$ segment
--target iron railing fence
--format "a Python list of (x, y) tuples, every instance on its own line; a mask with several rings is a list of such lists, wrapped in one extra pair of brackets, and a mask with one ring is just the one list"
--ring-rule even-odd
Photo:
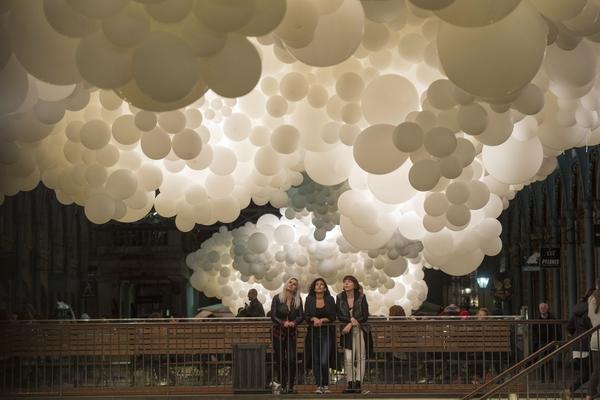
[[(278, 392), (286, 389), (304, 393), (314, 393), (317, 389), (341, 392), (348, 387), (348, 381), (361, 381), (361, 390), (376, 393), (465, 394), (521, 360), (548, 341), (562, 339), (565, 321), (523, 320), (518, 317), (487, 318), (483, 320), (445, 317), (409, 318), (374, 318), (369, 318), (369, 330), (360, 335), (350, 332), (355, 342), (355, 349), (345, 350), (339, 323), (313, 331), (304, 322), (294, 331), (274, 329), (271, 321), (265, 318), (156, 320), (22, 321), (0, 323), (0, 393), (8, 395), (23, 394), (65, 395), (210, 393), (225, 394), (244, 392)], [(561, 359), (553, 363), (554, 377), (564, 374), (567, 363)], [(542, 382), (542, 375), (529, 377)]]
[[(520, 398), (551, 399), (567, 399), (584, 398), (588, 395), (593, 398), (598, 397), (598, 384), (600, 384), (600, 352), (590, 350), (590, 343), (600, 343), (600, 326), (596, 326), (576, 337), (551, 342), (534, 356), (530, 356), (526, 361), (514, 366), (509, 370), (493, 379), (493, 381), (481, 387), (464, 397), (463, 400), (474, 399), (516, 399)], [(594, 366), (596, 378), (592, 379), (594, 372)]]

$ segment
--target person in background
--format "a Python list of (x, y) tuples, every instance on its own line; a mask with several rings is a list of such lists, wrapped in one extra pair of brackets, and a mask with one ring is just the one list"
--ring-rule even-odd
[(345, 369), (348, 385), (343, 393), (361, 393), (361, 383), (365, 373), (367, 353), (373, 348), (368, 322), (369, 312), (367, 300), (357, 279), (354, 276), (348, 275), (343, 278), (343, 289), (342, 293), (338, 294), (336, 299), (337, 317), (342, 324), (342, 329), (340, 337), (341, 345), (344, 350)]
[(335, 301), (331, 295), (325, 281), (321, 278), (317, 278), (311, 283), (305, 305), (305, 318), (309, 325), (305, 341), (305, 348), (308, 355), (312, 357), (312, 370), (314, 375), (317, 388), (315, 393), (329, 393), (329, 376), (330, 360), (335, 356), (335, 327), (332, 323), (336, 317), (336, 308)]
[[(589, 380), (589, 340), (585, 339), (576, 344), (573, 349), (572, 353), (575, 369), (577, 372), (570, 387), (566, 389), (563, 396), (570, 399), (573, 393), (581, 386)], [(573, 315), (569, 320), (567, 326), (567, 331), (573, 336), (578, 336), (590, 329), (592, 325), (588, 315), (588, 300), (594, 291), (594, 288), (588, 290), (573, 308)]]
[(489, 312), (488, 308), (484, 307), (482, 307), (478, 309), (476, 316), (477, 320), (485, 320), (488, 316), (489, 318)]
[[(600, 377), (600, 331), (595, 331), (590, 338), (590, 351), (592, 359), (592, 371), (588, 386), (588, 393), (585, 400), (590, 400), (597, 397), (600, 393), (599, 389)], [(600, 325), (600, 278), (598, 278), (595, 285), (595, 289), (588, 300), (588, 316), (593, 327)]]
[(275, 356), (276, 368), (276, 373), (282, 386), (281, 393), (294, 393), (294, 387), (296, 373), (297, 359), (296, 351), (297, 325), (301, 323), (304, 318), (302, 300), (300, 296), (299, 284), (297, 278), (289, 278), (286, 283), (283, 290), (274, 297), (271, 306), (271, 319), (274, 325), (272, 330), (273, 350)]
[(461, 308), (459, 314), (458, 314), (461, 319), (464, 320), (471, 316), (469, 309), (469, 305), (468, 303), (464, 303)]
[(265, 312), (262, 303), (257, 299), (258, 293), (256, 289), (253, 288), (248, 291), (248, 296), (249, 302), (245, 304), (245, 307), (241, 308), (238, 312), (237, 317), (265, 317)]
[[(533, 350), (534, 352), (542, 348), (548, 344), (556, 340), (560, 340), (562, 327), (560, 323), (541, 323), (538, 325), (532, 325), (533, 332), (532, 336), (533, 340)], [(545, 301), (538, 304), (539, 318), (541, 320), (552, 321), (557, 319), (549, 311), (549, 306)], [(554, 363), (541, 368), (541, 377), (543, 383), (548, 379), (552, 380), (554, 376)]]
[[(557, 326), (553, 324), (548, 324), (544, 323), (537, 326), (533, 326), (533, 350), (536, 351), (557, 338), (556, 330)], [(539, 319), (544, 320), (555, 320), (555, 318), (549, 311), (549, 307), (547, 303), (543, 302), (538, 305), (539, 315)]]

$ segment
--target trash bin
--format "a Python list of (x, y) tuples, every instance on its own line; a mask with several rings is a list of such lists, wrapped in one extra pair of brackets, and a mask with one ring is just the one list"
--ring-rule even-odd
[(232, 363), (233, 393), (270, 393), (270, 389), (267, 388), (266, 375), (266, 346), (263, 344), (234, 344), (232, 350)]

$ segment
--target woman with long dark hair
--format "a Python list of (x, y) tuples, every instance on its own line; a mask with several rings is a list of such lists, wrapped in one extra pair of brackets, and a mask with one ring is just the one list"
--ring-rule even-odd
[(315, 379), (316, 388), (316, 393), (329, 393), (329, 378), (330, 358), (331, 354), (335, 349), (335, 327), (332, 323), (336, 317), (336, 308), (335, 301), (331, 295), (325, 281), (321, 278), (316, 278), (310, 286), (309, 291), (305, 304), (305, 318), (309, 325), (305, 342), (305, 346), (308, 354), (312, 357), (312, 368)]
[(296, 351), (297, 325), (301, 323), (303, 319), (303, 311), (302, 300), (300, 296), (299, 284), (297, 278), (289, 278), (286, 283), (283, 290), (274, 297), (271, 306), (271, 318), (274, 324), (272, 331), (276, 373), (282, 386), (281, 393), (294, 393), (293, 387), (295, 382), (297, 358)]
[(337, 318), (342, 323), (341, 340), (341, 345), (344, 350), (344, 361), (348, 387), (343, 391), (346, 393), (361, 393), (361, 383), (364, 377), (366, 365), (366, 358), (372, 348), (372, 341), (368, 324), (369, 313), (367, 300), (357, 279), (353, 275), (348, 275), (343, 278), (343, 292), (337, 295), (336, 303), (337, 309)]
[[(590, 339), (590, 347), (592, 359), (592, 372), (588, 387), (588, 394), (585, 398), (589, 400), (597, 397), (600, 392), (598, 386), (600, 382), (600, 331), (595, 331)], [(588, 300), (588, 316), (593, 327), (600, 325), (600, 277), (596, 282), (594, 291)]]

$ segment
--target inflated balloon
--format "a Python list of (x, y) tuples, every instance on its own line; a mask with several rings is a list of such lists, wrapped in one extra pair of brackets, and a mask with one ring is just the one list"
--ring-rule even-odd
[(422, 264), (456, 275), (472, 272), (484, 257), (502, 251), (497, 217), (525, 185), (548, 176), (557, 166), (556, 156), (569, 148), (600, 143), (596, 74), (598, 47), (597, 4), (583, 1), (401, 0), (362, 1), (348, 0), (193, 0), (153, 1), (33, 0), (6, 4), (0, 24), (0, 198), (33, 189), (40, 181), (55, 191), (59, 203), (83, 205), (87, 218), (96, 223), (137, 221), (153, 208), (182, 231), (191, 231), (197, 225), (233, 222), (250, 203), (280, 208), (286, 219), (269, 216), (233, 231), (220, 230), (189, 258), (193, 285), (236, 309), (251, 286), (256, 285), (266, 301), (294, 274), (304, 288), (320, 273), (339, 292), (343, 273), (358, 276), (376, 313), (385, 313), (389, 305), (400, 304), (409, 312), (426, 298)]
[[(547, 26), (543, 19), (527, 1), (508, 1), (502, 3), (510, 13), (495, 23), (478, 28), (453, 26), (447, 23), (442, 23), (438, 36), (438, 48), (440, 61), (450, 80), (460, 88), (471, 94), (487, 98), (495, 98), (509, 95), (525, 87), (534, 77), (541, 65), (546, 47)], [(466, 2), (461, 10), (471, 9), (474, 4), (481, 5), (487, 19), (486, 3), (490, 8), (490, 1), (476, 2), (462, 0), (458, 3)], [(515, 4), (519, 4), (514, 10), (510, 10)]]

